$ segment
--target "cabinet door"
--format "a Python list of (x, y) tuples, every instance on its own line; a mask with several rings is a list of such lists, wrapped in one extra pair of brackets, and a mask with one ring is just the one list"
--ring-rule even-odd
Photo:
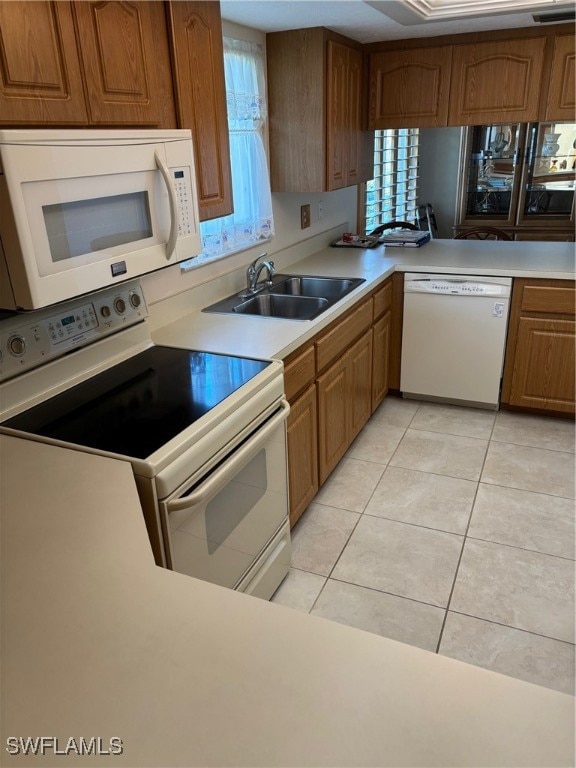
[(323, 28), (310, 28), (268, 33), (266, 40), (271, 188), (273, 192), (324, 192), (328, 164), (325, 141), (326, 127), (326, 96), (325, 91), (326, 69), (325, 37)]
[(70, 2), (15, 2), (7, 0), (0, 3), (0, 124), (40, 124), (55, 123), (75, 125), (87, 123), (87, 114)]
[(326, 178), (326, 190), (333, 190), (356, 184), (363, 180), (364, 144), (365, 139), (362, 129), (362, 53), (334, 41), (327, 41), (327, 99), (326, 152), (327, 161)]
[(205, 220), (229, 215), (233, 210), (230, 161), (220, 9), (219, 2), (192, 2), (181, 1), (168, 3), (168, 15), (174, 67), (174, 84), (177, 102), (178, 123), (180, 127), (192, 129), (199, 200), (200, 219)]
[(450, 96), (449, 125), (480, 125), (495, 122), (523, 122), (536, 121), (538, 117), (544, 53), (546, 37), (540, 37), (471, 44), (462, 44), (453, 46), (451, 92)]
[(350, 431), (348, 437), (348, 444), (351, 444), (371, 415), (372, 409), (372, 395), (373, 335), (372, 329), (355, 343), (348, 353), (349, 363), (349, 393), (348, 402)]
[(348, 113), (351, 119), (348, 126), (347, 147), (348, 160), (347, 175), (347, 187), (371, 179), (374, 174), (374, 132), (362, 130), (364, 121), (362, 112), (363, 108), (363, 90), (362, 86), (364, 79), (362, 54), (351, 47), (348, 51)]
[(348, 48), (332, 41), (327, 42), (327, 70), (328, 74), (327, 85), (327, 155), (327, 189), (332, 190), (339, 189), (347, 185), (347, 148), (349, 136), (348, 67)]
[(450, 82), (451, 46), (382, 52), (372, 54), (370, 58), (369, 115), (369, 126), (370, 130), (420, 127), (438, 127), (447, 125), (448, 105)]
[(574, 120), (576, 108), (575, 46), (574, 35), (556, 35), (546, 111), (546, 120)]
[(378, 407), (388, 393), (390, 365), (389, 366), (391, 331), (391, 312), (389, 309), (380, 320), (375, 323), (373, 330), (373, 357), (372, 380), (372, 413)]
[(575, 361), (576, 323), (571, 320), (550, 319), (521, 316), (519, 322), (510, 393), (508, 402), (512, 405), (571, 413), (575, 412)]
[(138, 125), (154, 127), (176, 127), (171, 92), (171, 74), (163, 2), (119, 2), (115, 0), (85, 0), (74, 4), (74, 12), (79, 38), (82, 42), (81, 55), (87, 94), (90, 123), (94, 125)]
[(318, 394), (318, 433), (319, 455), (319, 480), (321, 486), (327, 478), (347, 449), (349, 442), (349, 408), (348, 399), (350, 390), (348, 364), (349, 356), (347, 352), (339, 361), (332, 366), (317, 380)]
[(287, 425), (288, 465), (289, 487), (290, 522), (292, 527), (306, 509), (318, 491), (318, 450), (317, 427), (316, 386), (312, 385), (292, 404)]

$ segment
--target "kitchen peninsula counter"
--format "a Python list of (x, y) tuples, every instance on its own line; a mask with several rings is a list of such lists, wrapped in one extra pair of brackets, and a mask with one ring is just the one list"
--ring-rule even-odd
[[(2, 541), (2, 765), (7, 766), (225, 766), (562, 766), (574, 765), (574, 699), (569, 696), (156, 567), (152, 557), (129, 463), (5, 436), (0, 437)], [(8, 755), (7, 737), (56, 737), (61, 751), (71, 737), (100, 738), (102, 749), (108, 749), (112, 736), (122, 740), (122, 755), (62, 756), (47, 748), (45, 756)]]
[[(190, 305), (198, 307), (186, 311), (185, 294), (178, 298), (181, 316), (173, 322), (157, 327), (153, 334), (154, 343), (252, 357), (283, 359), (346, 311), (356, 302), (375, 288), (394, 272), (425, 272), (445, 274), (546, 278), (569, 280), (575, 279), (575, 243), (559, 243), (453, 240), (432, 240), (419, 248), (382, 246), (372, 249), (326, 247), (299, 261), (296, 252), (292, 263), (277, 270), (282, 273), (324, 276), (365, 278), (365, 282), (336, 304), (311, 321), (298, 321), (275, 318), (201, 312), (192, 292)], [(230, 294), (230, 282), (226, 282), (226, 288), (219, 294), (199, 305), (206, 306)], [(242, 273), (235, 288), (239, 292), (246, 286)], [(153, 312), (160, 314), (162, 309), (154, 307)]]

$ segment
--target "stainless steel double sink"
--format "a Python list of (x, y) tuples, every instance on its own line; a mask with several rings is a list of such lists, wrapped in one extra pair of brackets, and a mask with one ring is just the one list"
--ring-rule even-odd
[(315, 276), (276, 274), (269, 283), (259, 286), (254, 294), (243, 292), (235, 294), (204, 309), (203, 312), (231, 313), (299, 320), (311, 320), (333, 305), (366, 280), (362, 278), (342, 278)]

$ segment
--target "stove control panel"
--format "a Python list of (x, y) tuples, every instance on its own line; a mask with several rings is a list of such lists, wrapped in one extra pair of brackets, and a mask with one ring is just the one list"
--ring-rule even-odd
[(36, 311), (19, 313), (0, 321), (0, 381), (6, 380), (45, 363), (76, 348), (82, 347), (99, 339), (144, 320), (148, 313), (139, 281), (132, 281), (96, 293)]

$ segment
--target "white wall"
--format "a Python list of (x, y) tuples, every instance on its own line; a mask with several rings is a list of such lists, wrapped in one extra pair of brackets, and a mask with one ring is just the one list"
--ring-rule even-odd
[[(328, 232), (336, 226), (349, 222), (352, 229), (356, 229), (357, 205), (357, 187), (351, 187), (346, 189), (318, 194), (277, 193), (272, 195), (275, 235), (272, 240), (250, 249), (198, 267), (182, 274), (178, 265), (145, 277), (142, 283), (148, 305), (153, 309), (152, 305), (211, 281), (228, 276), (223, 282), (224, 286), (232, 285), (234, 290), (247, 265), (265, 250), (271, 256), (279, 252)], [(225, 35), (265, 44), (265, 36), (262, 32), (223, 21), (223, 31)], [(304, 204), (311, 204), (311, 226), (303, 231), (300, 224), (300, 207)], [(318, 204), (321, 200), (323, 204), (323, 218), (319, 219)], [(156, 317), (156, 325), (161, 323), (161, 318)], [(158, 307), (155, 314), (162, 310)]]
[(418, 198), (419, 204), (431, 203), (435, 212), (440, 238), (452, 239), (455, 218), (457, 185), (458, 179), (461, 133), (462, 129), (459, 127), (420, 129), (419, 176)]

